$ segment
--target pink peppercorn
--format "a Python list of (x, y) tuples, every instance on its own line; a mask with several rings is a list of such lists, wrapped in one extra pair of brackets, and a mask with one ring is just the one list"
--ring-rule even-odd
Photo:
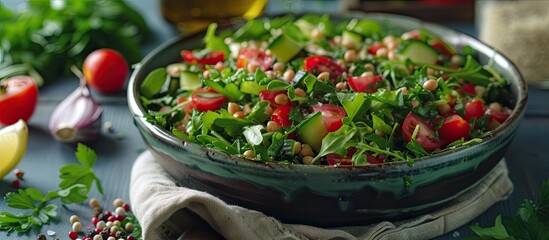
[(72, 231), (68, 233), (68, 237), (73, 240), (77, 239), (78, 237), (78, 233), (74, 232), (72, 232)]

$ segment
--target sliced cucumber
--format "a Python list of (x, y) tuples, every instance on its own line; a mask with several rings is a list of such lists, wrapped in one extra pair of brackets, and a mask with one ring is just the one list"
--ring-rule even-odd
[(317, 26), (304, 19), (299, 19), (294, 22), (294, 23), (301, 31), (304, 37), (308, 39), (312, 39), (312, 32), (316, 27)]
[(180, 74), (180, 89), (192, 91), (197, 89), (201, 87), (202, 86), (202, 82), (199, 77), (199, 74), (197, 73), (192, 72), (188, 71), (182, 71)]
[(355, 19), (354, 19), (347, 24), (347, 29), (359, 34), (365, 37), (369, 37), (373, 35), (380, 34), (382, 33), (383, 29), (381, 25), (376, 21), (372, 19), (363, 19), (359, 21)]
[(353, 48), (354, 48), (361, 45), (362, 39), (361, 35), (351, 31), (343, 31), (342, 34), (342, 42), (345, 43), (352, 43)]
[(329, 133), (324, 122), (321, 112), (315, 112), (297, 126), (299, 136), (302, 142), (310, 145), (312, 149), (318, 153), (321, 147), (322, 143), (322, 139)]
[(241, 92), (253, 95), (259, 95), (260, 92), (267, 89), (267, 86), (265, 85), (260, 85), (254, 81), (242, 81), (240, 85), (240, 90)]
[(273, 55), (275, 56), (278, 62), (285, 63), (290, 60), (300, 52), (303, 47), (299, 42), (293, 39), (285, 34), (281, 34), (272, 41), (268, 47)]
[(397, 54), (399, 58), (403, 60), (408, 59), (415, 63), (426, 64), (436, 64), (439, 54), (437, 50), (426, 43), (420, 40), (414, 39), (409, 39), (402, 42), (397, 49)]

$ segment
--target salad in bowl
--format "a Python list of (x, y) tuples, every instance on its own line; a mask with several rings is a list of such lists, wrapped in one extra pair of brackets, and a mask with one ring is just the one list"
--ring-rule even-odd
[(437, 209), (472, 188), (492, 170), (504, 157), (524, 114), (527, 97), (526, 84), (515, 66), (500, 53), (472, 37), (441, 26), (398, 15), (372, 13), (349, 16), (319, 15), (283, 16), (253, 20), (244, 24), (219, 27), (213, 24), (205, 32), (178, 37), (160, 46), (143, 59), (130, 78), (128, 101), (136, 126), (153, 156), (179, 185), (207, 192), (229, 203), (260, 211), (286, 222), (330, 227), (372, 223), (384, 220), (401, 220)]
[(512, 106), (509, 100), (510, 89), (506, 80), (490, 64), (480, 65), (475, 50), (469, 47), (457, 49), (429, 30), (423, 29), (402, 30), (385, 28), (382, 21), (353, 18), (338, 25), (331, 22), (328, 16), (307, 15), (297, 19), (284, 17), (263, 21), (251, 21), (233, 33), (215, 35), (216, 25), (212, 24), (204, 38), (204, 48), (181, 50), (179, 61), (152, 71), (141, 85), (142, 103), (147, 109), (147, 119), (171, 132), (185, 141), (195, 143), (243, 158), (258, 161), (314, 165), (355, 165), (380, 164), (402, 161), (413, 163), (413, 159), (481, 142), (483, 136), (503, 123), (510, 115)]

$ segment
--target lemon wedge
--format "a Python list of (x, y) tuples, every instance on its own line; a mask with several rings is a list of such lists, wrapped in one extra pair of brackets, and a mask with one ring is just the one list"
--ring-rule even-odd
[(22, 159), (27, 147), (28, 135), (28, 128), (24, 120), (20, 120), (13, 124), (0, 129), (0, 180), (12, 170), (20, 161)]

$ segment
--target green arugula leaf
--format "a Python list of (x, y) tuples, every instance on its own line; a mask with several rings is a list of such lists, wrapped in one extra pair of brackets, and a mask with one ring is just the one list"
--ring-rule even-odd
[(223, 38), (216, 36), (217, 24), (218, 23), (213, 23), (208, 26), (205, 37), (203, 38), (203, 42), (204, 42), (206, 46), (205, 47), (212, 50), (220, 50), (224, 52), (225, 56), (229, 56), (231, 52), (229, 48), (224, 42)]
[(266, 114), (265, 112), (267, 108), (271, 104), (267, 101), (260, 101), (253, 107), (251, 113), (250, 112), (246, 118), (246, 119), (253, 122), (258, 124), (263, 122), (270, 118), (270, 115)]
[(365, 97), (365, 93), (343, 93), (339, 92), (337, 95), (338, 99), (344, 108), (346, 112), (348, 117), (349, 117), (354, 121), (356, 121), (362, 117), (366, 111), (370, 108), (371, 100)]
[(143, 96), (147, 98), (151, 98), (152, 97), (160, 91), (167, 77), (167, 72), (165, 68), (158, 68), (149, 73), (143, 81), (143, 82), (140, 87), (140, 90)]
[(312, 161), (311, 164), (313, 164), (317, 161), (322, 157), (328, 154), (332, 153), (336, 153), (341, 154), (341, 150), (345, 148), (346, 143), (351, 140), (357, 131), (357, 129), (348, 125), (344, 125), (337, 130), (338, 131), (328, 133), (328, 134), (322, 141), (321, 150), (320, 148), (319, 152)]

